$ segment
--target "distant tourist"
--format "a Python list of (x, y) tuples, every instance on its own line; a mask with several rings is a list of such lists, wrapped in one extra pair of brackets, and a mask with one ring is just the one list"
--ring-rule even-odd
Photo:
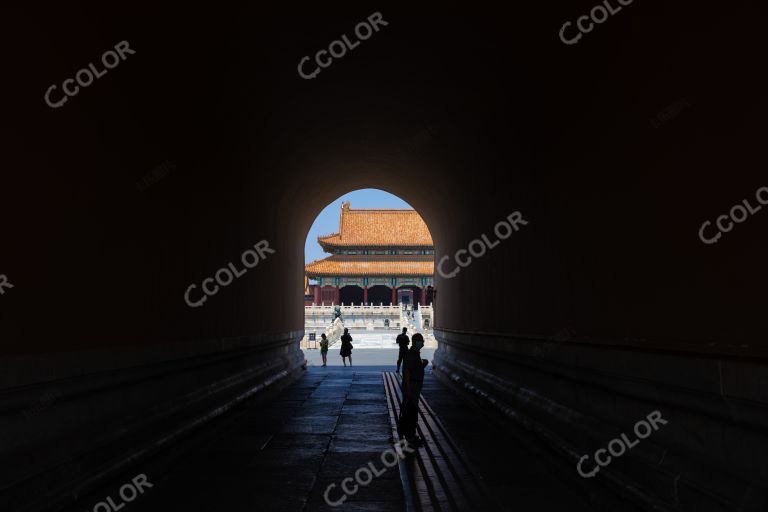
[(329, 343), (325, 333), (322, 333), (321, 336), (320, 347), (320, 351), (323, 363), (322, 365), (323, 367), (327, 366), (327, 354), (329, 346)]
[(353, 348), (351, 335), (348, 332), (348, 328), (344, 328), (344, 332), (341, 338), (341, 345), (340, 354), (343, 361), (345, 367), (346, 365), (346, 359), (348, 356), (349, 360), (350, 366), (352, 365), (351, 352)]
[(422, 442), (416, 435), (416, 429), (418, 417), (418, 406), (420, 394), (423, 386), (424, 374), (424, 369), (430, 362), (420, 357), (420, 350), (424, 345), (424, 338), (419, 332), (412, 336), (412, 345), (405, 357), (403, 373), (403, 397), (402, 410), (399, 427), (400, 434), (412, 445), (418, 445)]
[(402, 333), (397, 336), (396, 342), (399, 346), (399, 352), (397, 362), (397, 368), (396, 372), (400, 374), (400, 367), (402, 362), (405, 358), (408, 352), (408, 346), (410, 342), (409, 338), (406, 333), (407, 333), (407, 328), (403, 326)]

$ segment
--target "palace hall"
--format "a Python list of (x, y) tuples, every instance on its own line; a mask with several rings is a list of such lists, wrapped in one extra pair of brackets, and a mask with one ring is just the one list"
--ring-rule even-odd
[(318, 244), (332, 256), (309, 263), (305, 266), (307, 282), (314, 280), (317, 284), (307, 284), (307, 290), (315, 304), (347, 304), (386, 305), (409, 304), (427, 305), (432, 303), (434, 294), (433, 284), (434, 254), (433, 242), (426, 224), (418, 213), (411, 209), (352, 209), (349, 202), (342, 202), (338, 232), (325, 236), (318, 237)]

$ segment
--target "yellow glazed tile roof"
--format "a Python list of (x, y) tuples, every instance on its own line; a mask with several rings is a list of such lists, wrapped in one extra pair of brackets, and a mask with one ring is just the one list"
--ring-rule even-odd
[(417, 276), (432, 277), (434, 268), (434, 257), (430, 255), (396, 256), (362, 255), (333, 255), (327, 258), (309, 263), (305, 267), (306, 275), (310, 277), (323, 276)]
[(342, 203), (339, 233), (317, 238), (321, 246), (386, 246), (409, 247), (433, 247), (433, 242), (427, 226), (421, 217), (415, 210), (379, 209), (364, 209), (354, 210), (350, 208), (350, 202)]

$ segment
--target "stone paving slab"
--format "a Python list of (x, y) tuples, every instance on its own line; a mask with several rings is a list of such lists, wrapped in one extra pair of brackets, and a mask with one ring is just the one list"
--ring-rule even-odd
[(289, 447), (312, 448), (323, 448), (328, 446), (333, 437), (332, 435), (320, 434), (310, 434), (299, 436), (287, 433), (278, 433), (271, 437), (267, 443), (267, 447)]
[(390, 425), (375, 425), (360, 423), (353, 424), (351, 423), (343, 423), (337, 425), (335, 432), (334, 432), (336, 436), (356, 439), (389, 439), (392, 435), (392, 431)]
[(304, 404), (300, 407), (319, 406), (323, 406), (323, 405), (331, 407), (334, 406), (343, 406), (346, 402), (346, 393), (336, 395), (328, 396), (317, 396), (309, 398), (302, 403)]
[(338, 418), (338, 425), (352, 424), (378, 425), (388, 419), (388, 413), (380, 412), (374, 412), (372, 411), (364, 414), (351, 412), (352, 413), (346, 413), (344, 408)]
[(345, 407), (346, 406), (359, 405), (371, 405), (370, 399), (347, 398), (344, 402)]
[(248, 465), (249, 468), (263, 470), (266, 472), (276, 472), (285, 468), (308, 468), (319, 467), (322, 462), (325, 455), (325, 447), (310, 448), (288, 447), (281, 448), (275, 447), (271, 447), (264, 450), (256, 457), (251, 460)]
[(287, 400), (295, 401), (299, 401), (307, 399), (313, 391), (310, 389), (297, 389), (295, 390), (289, 390), (284, 398)]
[(388, 438), (381, 437), (377, 438), (366, 438), (362, 439), (346, 437), (336, 435), (333, 439), (329, 447), (329, 452), (341, 452), (345, 453), (354, 452), (363, 452), (368, 453), (374, 450), (380, 453), (392, 447), (392, 444)]
[[(361, 468), (368, 468), (369, 463), (373, 463), (377, 469), (381, 469), (382, 465), (380, 457), (383, 450), (382, 451), (354, 452), (329, 452), (324, 461), (320, 473), (320, 478), (337, 478), (342, 479), (346, 477), (353, 477), (356, 471)], [(398, 471), (387, 471), (377, 478), (383, 479), (390, 478), (400, 479)]]
[[(347, 503), (358, 502), (392, 502), (402, 505), (402, 485), (399, 478), (384, 478), (388, 472), (398, 474), (398, 468), (394, 467), (378, 478), (373, 479), (368, 485), (364, 486), (357, 485), (357, 491), (353, 494), (347, 496), (347, 499), (340, 510), (345, 511)], [(344, 494), (341, 488), (341, 479), (331, 479), (321, 478), (317, 482), (309, 498), (309, 503), (324, 503), (324, 495), (329, 486), (336, 484), (328, 494), (330, 501), (335, 501), (341, 498)]]
[(345, 403), (339, 413), (344, 415), (351, 414), (386, 414), (389, 412), (385, 404), (371, 404), (367, 403), (359, 404), (349, 404)]
[(309, 417), (292, 417), (283, 427), (281, 432), (300, 434), (331, 434), (334, 432), (339, 416), (311, 416)]
[(357, 400), (370, 401), (385, 400), (385, 395), (383, 391), (380, 393), (369, 393), (363, 392), (351, 391), (347, 396), (348, 399)]

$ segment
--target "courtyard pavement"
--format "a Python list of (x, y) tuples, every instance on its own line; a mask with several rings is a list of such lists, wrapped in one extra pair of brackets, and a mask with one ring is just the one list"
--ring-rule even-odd
[[(395, 369), (398, 356), (398, 347), (393, 343), (394, 347), (389, 349), (360, 348), (354, 340), (352, 355), (353, 368), (357, 366), (381, 366), (390, 371)], [(303, 349), (307, 363), (307, 368), (313, 367), (317, 367), (321, 370), (322, 360), (319, 349)], [(343, 368), (341, 356), (339, 354), (339, 347), (335, 346), (329, 349), (327, 357), (327, 361), (328, 367), (336, 367), (340, 366)], [(427, 370), (431, 369), (431, 364), (436, 349), (424, 347), (421, 351), (421, 357), (430, 361), (430, 366)]]

